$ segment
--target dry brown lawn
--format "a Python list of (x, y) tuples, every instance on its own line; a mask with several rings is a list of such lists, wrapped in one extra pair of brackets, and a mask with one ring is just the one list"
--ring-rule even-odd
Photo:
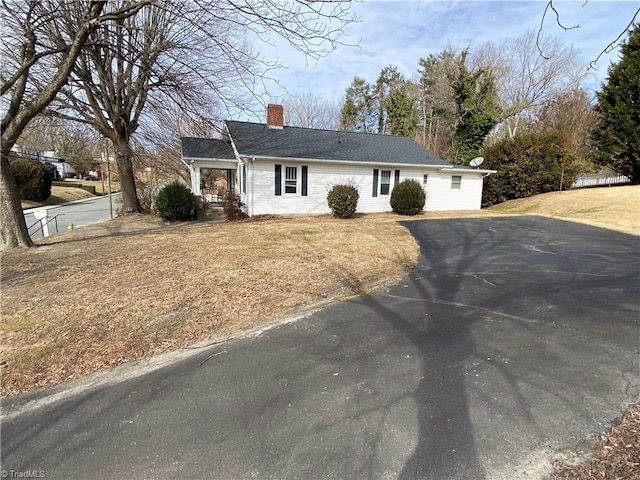
[[(414, 240), (397, 221), (406, 219), (392, 214), (366, 215), (346, 221), (327, 216), (266, 218), (236, 223), (221, 223), (168, 225), (151, 216), (126, 217), (41, 241), (37, 250), (2, 252), (1, 282), (2, 286), (0, 359), (3, 397), (36, 387), (58, 383), (137, 358), (175, 349), (197, 341), (235, 335), (272, 324), (311, 306), (362, 293), (401, 278), (416, 262), (419, 250)], [(552, 193), (506, 203), (483, 212), (444, 212), (424, 214), (413, 219), (513, 214), (542, 214), (581, 221), (640, 235), (640, 186)]]
[(56, 205), (83, 199), (95, 197), (94, 195), (83, 189), (75, 187), (71, 187), (53, 186), (51, 189), (51, 196), (44, 202), (38, 202), (30, 200), (22, 200), (21, 203), (23, 209), (38, 207), (46, 205)]
[(598, 436), (595, 447), (588, 455), (577, 463), (569, 463), (561, 461), (554, 462), (553, 467), (554, 471), (546, 480), (636, 480), (640, 479), (640, 404), (637, 404), (622, 417), (621, 421), (606, 434)]
[(633, 234), (640, 235), (640, 186), (621, 186), (607, 188), (581, 189), (568, 191), (547, 193), (527, 198), (509, 201), (490, 208), (489, 211), (493, 213), (541, 215), (571, 220)]
[(140, 357), (178, 348), (192, 342), (210, 337), (221, 337), (264, 326), (318, 303), (365, 292), (400, 278), (415, 264), (418, 254), (417, 244), (392, 214), (366, 216), (346, 221), (329, 217), (281, 218), (235, 223), (192, 224), (149, 231), (126, 232), (126, 219), (120, 219), (119, 234), (106, 236), (100, 229), (88, 230), (82, 235), (64, 235), (36, 249), (2, 253), (2, 311), (0, 360), (6, 363), (2, 371), (2, 395), (14, 394), (34, 387), (56, 383)]

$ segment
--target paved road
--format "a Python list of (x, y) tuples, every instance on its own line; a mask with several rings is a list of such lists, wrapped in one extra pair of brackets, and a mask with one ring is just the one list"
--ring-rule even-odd
[[(58, 231), (56, 233), (56, 225), (55, 221), (49, 222), (49, 231), (50, 235), (68, 233), (67, 227), (71, 223), (76, 227), (84, 226), (110, 219), (109, 200), (106, 195), (105, 197), (98, 197), (62, 205), (43, 207), (47, 209), (49, 218), (57, 216)], [(33, 211), (39, 209), (30, 209), (24, 214), (32, 239), (42, 238), (42, 233), (37, 224), (31, 228), (36, 222)], [(113, 195), (113, 215), (116, 216), (116, 211), (120, 205), (120, 194), (118, 193)]]
[(47, 478), (209, 478), (312, 479), (316, 478), (483, 479), (536, 479), (549, 467), (552, 456), (589, 450), (595, 434), (606, 430), (631, 402), (639, 401), (640, 238), (591, 227), (536, 217), (513, 217), (489, 219), (433, 220), (406, 224), (423, 248), (419, 266), (401, 282), (382, 291), (332, 306), (253, 337), (162, 358), (163, 363), (128, 367), (74, 384), (76, 391), (58, 389), (3, 402), (2, 469), (18, 471), (45, 471)]

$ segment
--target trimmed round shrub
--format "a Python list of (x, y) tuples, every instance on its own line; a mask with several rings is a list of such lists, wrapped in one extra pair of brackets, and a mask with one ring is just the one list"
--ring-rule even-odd
[(413, 179), (405, 179), (394, 187), (391, 194), (390, 203), (393, 211), (402, 215), (415, 215), (421, 213), (424, 208), (426, 200), (426, 194), (421, 184), (417, 181)]
[(45, 200), (51, 196), (51, 188), (54, 177), (52, 170), (36, 160), (24, 160), (20, 159), (11, 161), (11, 170), (15, 180), (21, 200), (31, 200), (40, 202)]
[(241, 197), (234, 192), (233, 190), (229, 190), (225, 195), (224, 202), (223, 211), (226, 217), (230, 221), (235, 221), (245, 219), (248, 215), (244, 211), (244, 204), (241, 200)]
[(342, 185), (334, 185), (328, 193), (327, 198), (328, 205), (335, 217), (344, 218), (349, 218), (354, 216), (355, 214), (359, 197), (359, 192), (355, 186), (343, 184)]
[(176, 181), (166, 185), (160, 189), (155, 200), (155, 209), (159, 216), (165, 220), (171, 221), (188, 220), (195, 218), (195, 210), (196, 206), (194, 197), (190, 189), (181, 183)]

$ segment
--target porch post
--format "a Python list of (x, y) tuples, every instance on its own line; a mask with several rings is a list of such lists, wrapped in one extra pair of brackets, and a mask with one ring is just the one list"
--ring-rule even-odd
[(191, 178), (192, 182), (192, 191), (194, 195), (201, 195), (202, 193), (200, 188), (201, 174), (201, 170), (200, 166), (195, 165), (197, 166), (192, 166), (192, 174)]

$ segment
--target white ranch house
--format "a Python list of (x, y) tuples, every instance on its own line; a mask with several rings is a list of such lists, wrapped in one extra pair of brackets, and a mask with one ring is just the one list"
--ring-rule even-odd
[(390, 212), (390, 195), (394, 185), (409, 177), (422, 183), (427, 193), (425, 211), (480, 209), (483, 184), (483, 177), (495, 172), (449, 164), (407, 137), (303, 128), (283, 126), (283, 111), (281, 105), (268, 105), (267, 124), (232, 121), (225, 121), (223, 139), (182, 138), (182, 159), (191, 169), (192, 191), (201, 196), (201, 169), (221, 169), (227, 171), (228, 185), (240, 194), (249, 215), (274, 214), (316, 214), (331, 213), (326, 199), (329, 190), (334, 184), (351, 183), (359, 189), (358, 213)]

